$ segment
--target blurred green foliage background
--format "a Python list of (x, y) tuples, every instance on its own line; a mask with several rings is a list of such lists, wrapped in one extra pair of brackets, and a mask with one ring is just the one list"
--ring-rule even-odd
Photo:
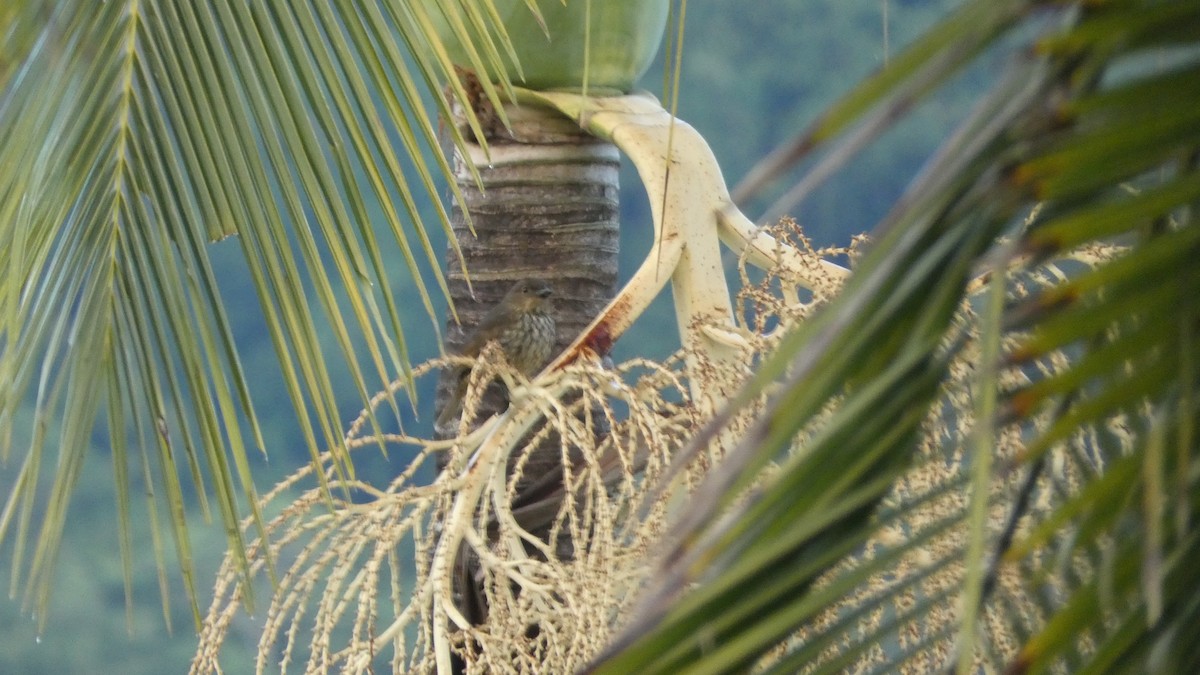
[[(678, 114), (707, 137), (732, 187), (759, 158), (802, 129), (839, 94), (884, 63), (887, 51), (893, 53), (956, 4), (950, 0), (885, 0), (831, 0), (755, 0), (751, 2), (695, 2), (688, 6)], [(95, 447), (75, 496), (45, 631), (39, 638), (35, 618), (22, 612), (20, 592), (0, 604), (0, 673), (95, 673), (156, 674), (185, 672), (194, 648), (194, 623), (180, 581), (169, 573), (170, 631), (163, 615), (149, 529), (135, 525), (134, 549), (140, 553), (133, 572), (133, 600), (128, 619), (118, 546), (111, 467), (106, 447)], [(867, 231), (886, 211), (924, 160), (966, 112), (972, 100), (996, 73), (996, 60), (985, 60), (863, 155), (794, 212), (816, 245), (846, 244), (852, 234)], [(211, 244), (213, 259), (252, 385), (269, 444), (269, 458), (255, 458), (260, 492), (309, 460), (277, 371), (275, 353), (264, 335), (255, 296), (242, 291), (249, 279), (236, 241)], [(649, 211), (634, 172), (626, 165), (622, 178), (622, 273), (626, 278), (642, 259), (650, 243)], [(616, 359), (637, 355), (662, 357), (677, 348), (669, 297), (663, 297), (616, 347)], [(190, 521), (202, 606), (226, 546), (220, 529), (204, 522), (193, 502)], [(227, 663), (246, 666), (233, 672), (251, 672), (255, 634), (253, 617), (238, 623), (244, 637), (228, 641)], [(368, 449), (358, 455), (359, 471), (386, 480), (408, 461), (401, 452), (384, 459)], [(428, 434), (433, 381), (426, 377), (420, 384), (421, 420), (403, 407), (405, 429)], [(438, 355), (434, 331), (412, 331), (413, 358), (419, 361)], [(663, 98), (664, 64), (661, 56), (642, 86)], [(359, 410), (357, 395), (343, 377), (343, 420), (351, 420)], [(133, 516), (145, 520), (144, 487), (135, 481)], [(412, 328), (428, 322), (416, 302), (404, 318)], [(0, 572), (11, 572), (11, 541), (0, 550)], [(0, 489), (8, 489), (17, 466), (0, 466)], [(753, 219), (766, 208), (766, 202), (741, 205)], [(406, 280), (397, 279), (397, 297), (404, 297)]]

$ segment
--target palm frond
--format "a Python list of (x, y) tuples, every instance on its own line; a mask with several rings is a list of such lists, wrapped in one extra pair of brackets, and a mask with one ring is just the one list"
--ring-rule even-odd
[[(756, 187), (839, 132), (844, 140), (826, 156), (840, 159), (910, 106), (915, 96), (959, 66), (965, 43), (974, 54), (1005, 35), (1038, 24), (1043, 32), (1014, 62), (1012, 72), (938, 154), (875, 233), (875, 248), (861, 261), (842, 294), (788, 338), (733, 404), (741, 407), (782, 379), (766, 415), (700, 489), (623, 635), (588, 672), (721, 672), (748, 668), (765, 656), (782, 672), (876, 664), (881, 672), (940, 669), (970, 672), (982, 660), (1023, 673), (1065, 667), (1091, 672), (1185, 672), (1197, 662), (1197, 594), (1191, 557), (1196, 543), (1196, 341), (1194, 184), (1200, 123), (1193, 95), (1200, 34), (1200, 3), (1126, 0), (1107, 4), (970, 2), (895, 62), (899, 69), (868, 81), (753, 179)], [(914, 492), (898, 488), (929, 465), (928, 452), (950, 467), (941, 480), (968, 485), (975, 508), (963, 501), (948, 511), (959, 537), (948, 547), (957, 564), (948, 577), (968, 595), (956, 608), (937, 591), (886, 587), (888, 602), (859, 634), (848, 633), (839, 618), (868, 611), (861, 595), (881, 591), (861, 580), (895, 576), (897, 556), (932, 551), (922, 526), (895, 526), (880, 506), (916, 513)], [(923, 418), (949, 405), (937, 386), (961, 377), (960, 353), (975, 370), (966, 380), (978, 398), (975, 444), (967, 433), (939, 434), (939, 447), (920, 449), (913, 431)], [(963, 321), (975, 304), (973, 275), (1000, 265), (991, 286), (1020, 299), (974, 328)], [(1002, 356), (978, 367), (978, 343), (1000, 347)], [(1020, 441), (1025, 451), (992, 456), (1002, 436)], [(696, 453), (719, 433), (722, 415), (690, 447)], [(878, 553), (888, 531), (902, 533), (892, 555)], [(1060, 271), (1063, 256), (1086, 262), (1087, 270)], [(765, 467), (777, 463), (763, 486), (746, 495)], [(1046, 526), (1030, 529), (1031, 499)], [(923, 574), (945, 563), (937, 557), (917, 566)], [(963, 484), (971, 463), (980, 472)]]
[[(7, 3), (0, 19), (15, 26), (0, 53), (0, 266), (7, 271), (0, 283), (0, 454), (7, 459), (27, 432), (17, 429), (17, 410), (32, 394), (37, 408), (21, 468), (0, 518), (0, 535), (16, 536), (14, 585), (26, 584), (44, 622), (46, 596), (70, 495), (94, 432), (108, 435), (123, 501), (128, 499), (131, 461), (140, 465), (167, 513), (158, 519), (170, 530), (189, 593), (196, 597), (184, 515), (184, 463), (198, 495), (215, 490), (213, 503), (244, 566), (244, 547), (237, 522), (247, 507), (261, 525), (248, 454), (270, 449), (253, 408), (251, 385), (221, 301), (223, 289), (209, 262), (208, 242), (234, 235), (245, 256), (292, 405), (312, 456), (341, 446), (343, 437), (327, 358), (319, 349), (318, 326), (329, 328), (362, 400), (398, 375), (412, 380), (401, 307), (419, 300), (436, 329), (432, 298), (420, 265), (428, 264), (442, 293), (447, 290), (421, 216), (421, 203), (440, 204), (434, 175), (448, 172), (425, 100), (448, 106), (436, 90), (441, 81), (457, 82), (429, 15), (446, 10), (427, 4), (164, 2), (56, 3)], [(394, 294), (368, 203), (377, 202), (411, 279), (411, 300)], [(483, 58), (499, 59), (506, 40), (489, 1), (454, 6), (488, 37)], [(59, 454), (48, 493), (44, 488), (45, 454), (55, 444)], [(30, 545), (38, 503), (46, 506), (35, 545)], [(128, 541), (128, 512), (122, 510), (122, 541)], [(415, 73), (399, 43), (417, 55)], [(353, 471), (342, 451), (337, 472)], [(402, 168), (415, 165), (415, 182)]]

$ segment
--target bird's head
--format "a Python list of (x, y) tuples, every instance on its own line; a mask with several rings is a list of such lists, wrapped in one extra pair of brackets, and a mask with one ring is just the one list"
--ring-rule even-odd
[(547, 308), (549, 304), (549, 299), (553, 292), (551, 288), (546, 282), (536, 279), (524, 279), (516, 282), (507, 293), (502, 301), (507, 307), (525, 312)]

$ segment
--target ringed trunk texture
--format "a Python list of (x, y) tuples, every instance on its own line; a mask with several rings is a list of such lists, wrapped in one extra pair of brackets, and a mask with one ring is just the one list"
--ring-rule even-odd
[[(550, 284), (557, 329), (555, 354), (565, 348), (606, 305), (616, 292), (619, 245), (618, 150), (611, 144), (584, 133), (571, 121), (550, 110), (525, 106), (506, 108), (513, 131), (500, 129), (488, 143), (490, 157), (477, 145), (470, 147), (483, 182), (481, 191), (462, 157), (455, 157), (455, 172), (464, 202), (453, 204), (452, 225), (471, 281), (469, 286), (453, 246), (447, 252), (448, 284), (461, 324), (447, 317), (446, 345), (448, 353), (458, 352), (482, 318), (518, 279), (541, 279)], [(527, 465), (520, 485), (562, 470), (559, 447), (541, 447)], [(504, 409), (504, 397), (498, 393), (484, 398), (485, 414)], [(450, 389), (444, 377), (437, 392), (437, 409), (444, 407)], [(471, 232), (464, 211), (470, 214)]]

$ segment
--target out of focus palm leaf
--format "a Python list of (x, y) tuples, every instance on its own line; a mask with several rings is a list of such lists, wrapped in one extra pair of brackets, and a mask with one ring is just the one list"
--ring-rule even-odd
[[(771, 672), (836, 672), (863, 659), (881, 672), (924, 671), (931, 659), (964, 673), (980, 665), (1029, 673), (1064, 667), (1073, 672), (1190, 672), (1200, 663), (1199, 594), (1194, 569), (1200, 463), (1196, 462), (1198, 237), (1195, 220), (1200, 134), (1196, 71), (1200, 64), (1200, 3), (1126, 0), (1100, 3), (970, 1), (769, 161), (739, 195), (767, 185), (793, 162), (823, 150), (814, 172), (827, 172), (901, 116), (922, 95), (1002, 37), (1038, 34), (1013, 56), (1010, 72), (939, 152), (875, 233), (875, 241), (838, 298), (786, 340), (732, 405), (745, 405), (773, 382), (782, 382), (765, 415), (709, 478), (672, 534), (670, 548), (625, 632), (588, 672), (743, 672), (773, 650)], [(904, 520), (928, 495), (888, 490), (935, 459), (917, 461), (916, 428), (944, 399), (938, 389), (959, 349), (997, 356), (973, 365), (974, 435), (945, 437), (933, 456), (960, 463), (940, 489), (969, 490), (973, 502), (918, 530)], [(894, 578), (899, 557), (929, 555), (929, 540), (951, 526), (964, 533), (951, 558), (932, 557), (913, 578)], [(1026, 284), (1025, 269), (1066, 254), (1085, 260), (1057, 283)], [(999, 433), (1023, 433), (1026, 453), (992, 463)], [(884, 531), (906, 531), (901, 542), (864, 556), (864, 542)], [(991, 301), (969, 300), (973, 278), (983, 271), (998, 288)], [(953, 561), (953, 590), (932, 595), (921, 588)], [(1017, 526), (1035, 497), (1046, 504), (1045, 527)], [(1000, 575), (1028, 591), (1026, 607), (996, 590)], [(969, 331), (954, 317), (970, 301), (984, 317)], [(693, 444), (697, 451), (716, 436), (724, 415)], [(998, 504), (1009, 514), (999, 525), (985, 515)], [(1048, 375), (1034, 365), (1066, 358)], [(868, 578), (893, 578), (884, 587), (868, 585)], [(805, 192), (822, 177), (799, 179)]]

